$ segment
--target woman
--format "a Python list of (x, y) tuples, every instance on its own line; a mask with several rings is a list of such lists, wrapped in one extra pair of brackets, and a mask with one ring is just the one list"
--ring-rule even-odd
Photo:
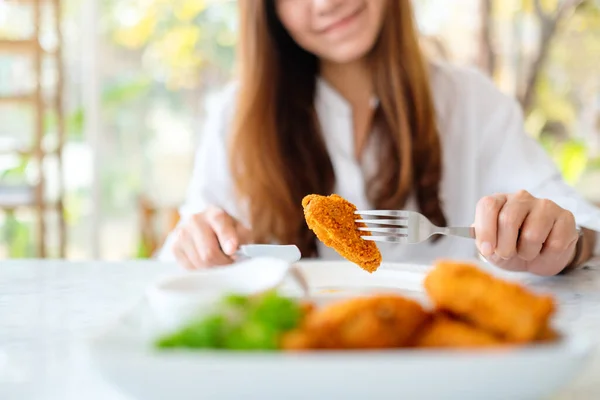
[(559, 172), (540, 147), (523, 132), (523, 120), (517, 103), (501, 94), (486, 78), (474, 71), (426, 63), (421, 55), (409, 0), (240, 0), (239, 82), (226, 92), (217, 107), (210, 112), (202, 146), (199, 150), (186, 204), (181, 208), (182, 222), (165, 244), (162, 259), (174, 258), (189, 269), (228, 264), (240, 243), (251, 242), (297, 243), (304, 256), (334, 257), (334, 252), (317, 242), (303, 219), (301, 200), (306, 194), (340, 194), (361, 209), (418, 209), (439, 226), (475, 224), (477, 241), (448, 237), (412, 246), (380, 245), (384, 260), (429, 261), (438, 257), (474, 257), (476, 249), (492, 263), (505, 269), (552, 275), (581, 264), (592, 255), (596, 234), (592, 229), (600, 232), (600, 212), (584, 201), (561, 180)]

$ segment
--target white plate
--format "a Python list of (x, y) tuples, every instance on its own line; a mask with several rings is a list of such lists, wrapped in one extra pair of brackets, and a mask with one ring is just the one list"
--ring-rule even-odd
[[(293, 354), (276, 353), (160, 352), (153, 350), (149, 343), (153, 336), (153, 319), (143, 301), (137, 308), (126, 313), (103, 332), (91, 340), (88, 347), (93, 364), (104, 378), (135, 398), (147, 400), (160, 399), (362, 399), (538, 399), (550, 396), (571, 380), (584, 364), (590, 347), (588, 340), (567, 335), (563, 341), (549, 345), (538, 345), (518, 350), (496, 349), (483, 351), (433, 350), (407, 350), (368, 352)], [(367, 274), (352, 264), (340, 262), (299, 263), (312, 289), (312, 294), (320, 301), (374, 291), (396, 292), (423, 299), (421, 284), (428, 267), (411, 265), (385, 264), (374, 275)], [(291, 286), (286, 289), (292, 295), (295, 289)]]

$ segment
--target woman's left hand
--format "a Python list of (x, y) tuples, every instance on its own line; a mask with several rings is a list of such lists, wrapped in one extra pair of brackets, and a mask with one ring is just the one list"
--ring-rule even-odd
[(477, 205), (475, 221), (476, 241), (479, 252), (491, 262), (501, 268), (513, 271), (525, 271), (540, 275), (552, 276), (558, 273), (571, 263), (574, 257), (579, 236), (573, 214), (549, 200), (536, 198), (526, 191), (521, 191), (515, 194), (499, 194), (482, 198)]

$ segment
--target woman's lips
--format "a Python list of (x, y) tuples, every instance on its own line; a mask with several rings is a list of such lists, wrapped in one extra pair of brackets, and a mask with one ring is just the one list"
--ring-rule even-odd
[(364, 11), (365, 7), (361, 7), (348, 16), (343, 18), (340, 20), (328, 26), (320, 31), (320, 33), (325, 34), (329, 34), (335, 32), (339, 30), (347, 27), (355, 21), (360, 15)]

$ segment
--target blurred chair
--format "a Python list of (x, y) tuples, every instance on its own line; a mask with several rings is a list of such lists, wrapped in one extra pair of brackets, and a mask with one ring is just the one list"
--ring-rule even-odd
[[(32, 111), (34, 122), (33, 141), (27, 138), (28, 132), (16, 132), (18, 139), (4, 142), (0, 149), (0, 155), (15, 156), (32, 168), (36, 178), (28, 182), (19, 183), (0, 181), (0, 209), (11, 217), (17, 209), (30, 209), (35, 213), (37, 239), (35, 244), (37, 257), (47, 257), (49, 238), (57, 239), (58, 257), (65, 258), (66, 246), (66, 227), (63, 202), (64, 190), (62, 167), (62, 152), (65, 139), (65, 122), (63, 104), (64, 78), (62, 61), (61, 0), (51, 0), (44, 2), (39, 0), (15, 2), (11, 5), (30, 9), (31, 16), (32, 35), (22, 38), (0, 36), (0, 57), (19, 58), (29, 58), (33, 65), (31, 73), (34, 85), (32, 89), (20, 89), (15, 93), (0, 93), (0, 106), (21, 107)], [(58, 188), (55, 198), (49, 199), (47, 195), (47, 172), (45, 165), (48, 159), (55, 159), (57, 164), (56, 180)], [(49, 142), (56, 142), (54, 146), (45, 146), (50, 132), (44, 117), (51, 111), (56, 119), (55, 137)], [(54, 83), (46, 94), (43, 85), (43, 79), (49, 62), (54, 62)], [(56, 229), (46, 221), (49, 210), (59, 215)], [(52, 48), (43, 47), (46, 31), (55, 37)]]
[(156, 253), (156, 251), (160, 249), (169, 233), (175, 228), (180, 219), (178, 208), (174, 207), (167, 207), (158, 205), (146, 196), (141, 195), (138, 202), (139, 218), (140, 247), (142, 250), (140, 256), (150, 257)]

